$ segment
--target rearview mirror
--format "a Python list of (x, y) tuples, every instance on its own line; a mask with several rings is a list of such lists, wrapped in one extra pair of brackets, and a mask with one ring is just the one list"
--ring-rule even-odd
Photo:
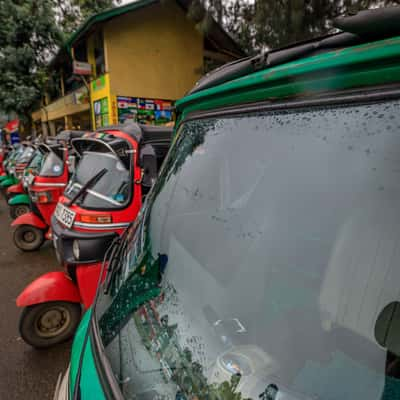
[(376, 321), (375, 326), (375, 338), (378, 343), (392, 353), (400, 357), (400, 303), (396, 301), (388, 304), (379, 314)]
[(140, 156), (140, 166), (143, 172), (141, 184), (145, 191), (147, 191), (151, 188), (155, 181), (158, 173), (157, 168), (157, 159), (155, 150), (153, 146), (148, 144), (141, 149)]

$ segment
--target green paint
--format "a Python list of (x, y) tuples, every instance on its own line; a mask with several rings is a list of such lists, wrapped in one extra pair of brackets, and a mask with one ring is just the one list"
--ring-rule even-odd
[(4, 181), (5, 180), (10, 178), (10, 175), (2, 175), (4, 176), (0, 176), (0, 183)]
[[(121, 326), (123, 326), (128, 318), (142, 305), (146, 302), (160, 295), (161, 290), (159, 286), (160, 276), (160, 256), (155, 261), (149, 249), (146, 249), (136, 268), (130, 276), (118, 290), (111, 305), (103, 315), (98, 323), (102, 334), (103, 341), (105, 346), (112, 341)], [(113, 291), (116, 290), (114, 286)]]
[(22, 193), (24, 194), (18, 194), (11, 198), (8, 202), (8, 204), (11, 206), (24, 205), (29, 205), (30, 203), (30, 199), (28, 194)]
[[(395, 38), (348, 48), (302, 59), (254, 73), (186, 97), (177, 102), (178, 122), (191, 112), (218, 108), (226, 106), (261, 101), (272, 101), (290, 98), (301, 98), (310, 97), (320, 93), (327, 93), (347, 89), (400, 82), (400, 37)], [(161, 266), (160, 259), (153, 259), (148, 245), (135, 269), (121, 287), (117, 288), (115, 276), (112, 288), (115, 296), (112, 304), (100, 320), (100, 328), (106, 345), (112, 340), (122, 324), (146, 302), (160, 295), (159, 279)], [(83, 350), (83, 341), (87, 331), (91, 314), (90, 309), (83, 318), (74, 340), (71, 359), (70, 388), (72, 394), (81, 352), (84, 352), (81, 386), (82, 399), (97, 398), (104, 398), (94, 362), (90, 341)], [(227, 398), (234, 398), (237, 384), (234, 379), (219, 386), (211, 386), (211, 393)], [(150, 0), (145, 0), (133, 4), (147, 4)], [(94, 16), (91, 23), (98, 22), (98, 16)]]
[(7, 188), (19, 182), (18, 181), (16, 178), (12, 177), (8, 177), (8, 178), (4, 180), (0, 183), (0, 187), (5, 188)]
[(103, 75), (93, 81), (92, 84), (92, 90), (95, 92), (101, 90), (105, 88), (106, 84), (105, 76)]
[(190, 112), (213, 109), (221, 107), (243, 103), (271, 100), (271, 101), (297, 97), (303, 98), (320, 93), (353, 88), (398, 82), (400, 81), (400, 37), (398, 37), (348, 48), (302, 59), (254, 73), (185, 97), (176, 103), (176, 107), (181, 119)]
[(90, 341), (89, 339), (84, 349), (83, 348), (83, 344), (85, 336), (87, 332), (92, 314), (92, 309), (89, 309), (85, 314), (82, 319), (74, 338), (71, 354), (71, 360), (70, 375), (69, 379), (70, 383), (70, 398), (72, 398), (76, 379), (76, 374), (78, 369), (81, 353), (84, 350), (84, 354), (82, 366), (82, 373), (80, 381), (81, 395), (81, 399), (89, 399), (93, 398), (101, 400), (106, 398), (105, 397), (99, 378), (93, 356), (93, 353)]

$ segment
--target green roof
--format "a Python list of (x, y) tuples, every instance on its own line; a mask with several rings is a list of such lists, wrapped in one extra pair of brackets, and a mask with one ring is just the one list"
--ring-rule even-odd
[[(161, 3), (164, 0), (138, 0), (119, 7), (112, 8), (94, 15), (87, 19), (70, 37), (66, 42), (66, 46), (69, 52), (74, 44), (81, 38), (87, 34), (93, 28), (97, 25), (119, 16), (153, 5)], [(226, 50), (239, 57), (246, 55), (240, 47), (230, 35), (214, 20), (213, 20), (210, 32), (205, 36), (210, 36), (215, 41), (222, 44)], [(190, 0), (176, 0), (177, 4), (185, 10), (187, 10), (190, 4)]]
[(311, 96), (316, 94), (354, 88), (400, 82), (400, 37), (387, 39), (327, 52), (319, 55), (310, 56), (252, 73), (189, 95), (177, 101), (176, 106), (178, 112), (182, 113), (180, 119), (191, 112), (202, 111), (239, 104), (261, 101), (274, 101), (290, 98)]

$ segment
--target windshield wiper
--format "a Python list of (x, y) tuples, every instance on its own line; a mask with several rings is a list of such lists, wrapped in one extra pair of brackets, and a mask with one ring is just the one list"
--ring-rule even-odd
[[(120, 238), (119, 242), (119, 246), (116, 251), (113, 251), (109, 258), (110, 258), (110, 263), (107, 270), (106, 280), (104, 284), (104, 294), (108, 294), (112, 286), (116, 280), (119, 274), (122, 269), (122, 261), (126, 259), (128, 248), (129, 240), (126, 238), (128, 234), (130, 227), (127, 227), (123, 234)], [(133, 234), (136, 234), (136, 229), (135, 231)]]
[(106, 168), (104, 168), (101, 170), (91, 178), (87, 181), (85, 185), (83, 185), (76, 195), (71, 199), (67, 205), (68, 207), (75, 203), (78, 199), (80, 197), (90, 188), (98, 182), (108, 171)]

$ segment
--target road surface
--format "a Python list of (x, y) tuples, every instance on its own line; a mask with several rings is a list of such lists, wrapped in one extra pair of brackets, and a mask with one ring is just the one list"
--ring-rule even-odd
[(23, 288), (35, 278), (46, 272), (61, 268), (57, 264), (51, 243), (46, 243), (39, 251), (31, 253), (24, 253), (16, 249), (13, 243), (7, 204), (0, 193), (0, 344), (0, 399), (15, 400), (29, 399), (34, 400), (52, 399), (55, 385), (59, 373), (65, 371), (69, 358), (71, 341), (47, 350), (35, 350), (23, 342), (18, 333), (18, 323), (20, 311), (15, 304), (15, 299)]

